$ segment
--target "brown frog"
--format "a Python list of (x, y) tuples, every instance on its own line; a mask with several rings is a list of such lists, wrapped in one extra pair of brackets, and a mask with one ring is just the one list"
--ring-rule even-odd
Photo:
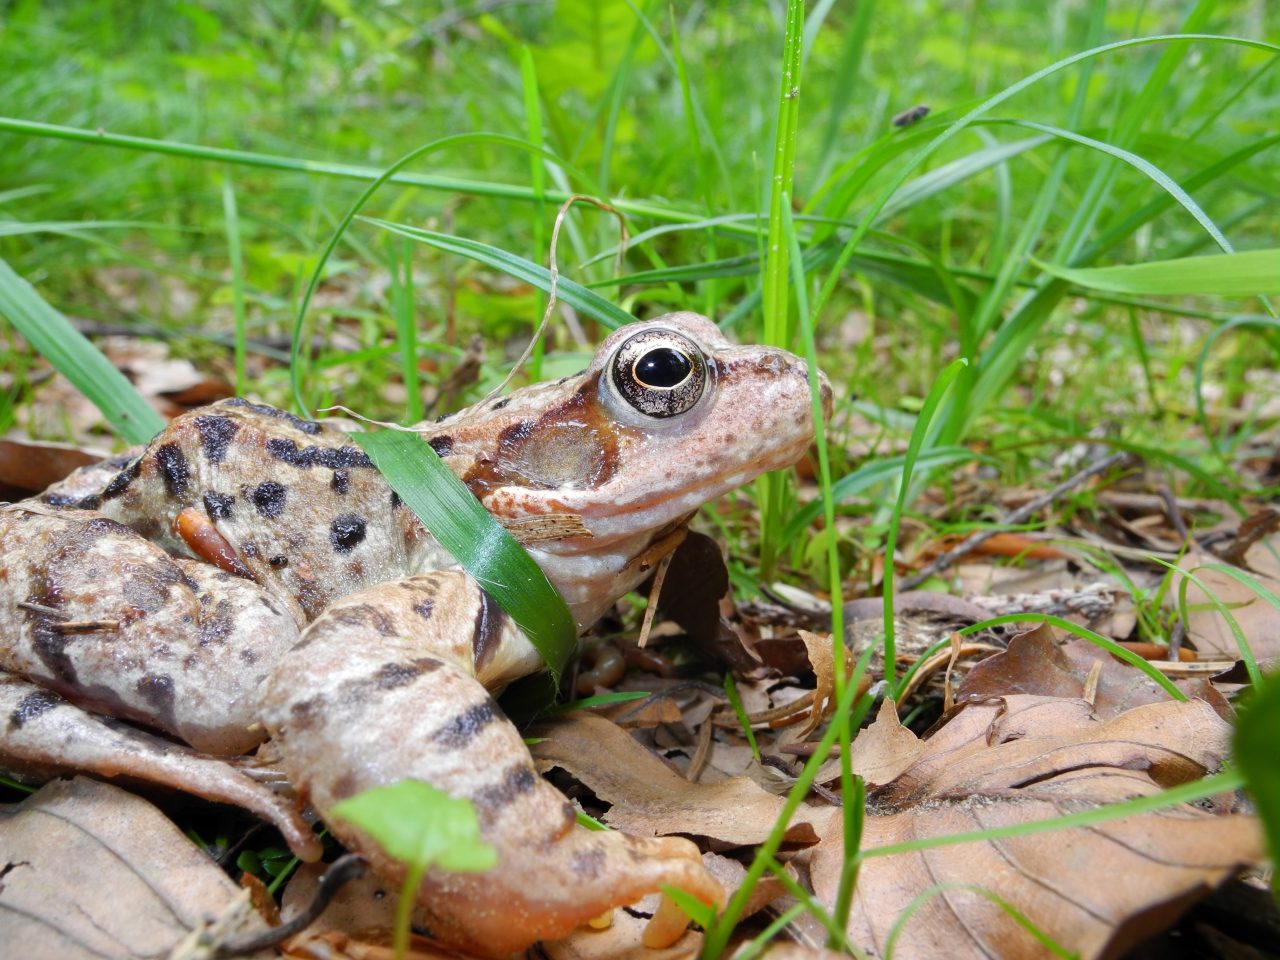
[[(247, 808), (276, 824), (299, 857), (316, 859), (320, 848), (298, 805), (312, 806), (338, 837), (394, 882), (404, 873), (369, 837), (327, 814), (335, 803), (366, 789), (414, 777), (472, 802), (499, 864), (484, 874), (429, 873), (419, 892), (420, 915), (438, 940), (493, 957), (569, 933), (578, 924), (671, 884), (713, 904), (723, 896), (690, 842), (679, 838), (645, 839), (581, 828), (567, 799), (538, 776), (521, 737), (487, 693), (543, 667), (535, 649), (482, 588), (444, 552), (345, 433), (237, 398), (179, 418), (129, 462), (91, 468), (34, 499), (0, 511), (0, 763), (26, 774), (71, 769), (150, 780)], [(606, 339), (586, 372), (552, 383), (535, 385), (415, 428), (500, 522), (552, 531), (528, 546), (584, 630), (680, 543), (691, 515), (707, 500), (801, 457), (813, 436), (806, 365), (780, 349), (731, 346), (710, 320), (679, 312), (622, 328)], [(298, 800), (271, 791), (239, 757), (269, 738)]]

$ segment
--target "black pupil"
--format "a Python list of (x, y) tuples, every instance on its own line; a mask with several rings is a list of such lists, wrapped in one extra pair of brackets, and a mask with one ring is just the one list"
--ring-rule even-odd
[(689, 358), (679, 351), (671, 348), (662, 348), (649, 351), (636, 363), (635, 374), (640, 384), (651, 387), (664, 388), (674, 387), (686, 379), (692, 368)]

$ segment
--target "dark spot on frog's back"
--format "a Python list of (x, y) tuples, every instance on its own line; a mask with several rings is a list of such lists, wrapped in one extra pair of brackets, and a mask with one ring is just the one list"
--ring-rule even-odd
[(342, 606), (326, 614), (327, 625), (339, 625), (348, 627), (372, 629), (382, 636), (395, 636), (397, 631), (392, 619), (385, 611), (369, 603), (358, 603), (347, 606)]
[(295, 428), (310, 435), (320, 434), (324, 428), (318, 423), (313, 421), (307, 421), (287, 412), (265, 404), (254, 403), (243, 398), (233, 398), (224, 402), (224, 406), (249, 410), (262, 415), (285, 421)]
[(492, 816), (524, 794), (532, 791), (539, 779), (535, 771), (523, 764), (517, 764), (506, 771), (500, 782), (483, 788), (471, 798), (479, 810)]
[(142, 467), (143, 457), (137, 457), (112, 479), (103, 490), (101, 496), (101, 500), (109, 500), (121, 495), (139, 475)]
[(148, 703), (156, 712), (156, 716), (167, 721), (171, 722), (174, 715), (175, 692), (172, 678), (167, 675), (158, 675), (152, 674), (140, 678), (136, 685), (136, 690), (140, 697)]
[(107, 534), (132, 538), (136, 536), (130, 528), (119, 522), (105, 517), (95, 517), (86, 524), (83, 529), (89, 539), (95, 539)]
[(206, 513), (211, 519), (218, 520), (229, 519), (232, 515), (232, 511), (235, 501), (234, 496), (207, 490), (203, 495), (203, 502)]
[(214, 465), (222, 463), (225, 459), (228, 446), (240, 425), (229, 417), (218, 415), (202, 415), (195, 418), (195, 423), (200, 439), (200, 444), (209, 463)]
[(24, 697), (10, 715), (9, 722), (9, 730), (16, 730), (47, 712), (61, 705), (65, 702), (61, 697), (51, 691), (43, 690), (37, 690)]
[(375, 677), (375, 685), (382, 690), (387, 690), (405, 686), (413, 682), (419, 677), (440, 668), (443, 664), (439, 659), (428, 657), (421, 657), (406, 663), (386, 663), (380, 667)]
[(333, 472), (330, 483), (330, 487), (336, 494), (343, 495), (348, 494), (350, 487), (350, 473), (346, 470), (338, 469)]
[(454, 441), (452, 437), (448, 435), (442, 435), (429, 440), (429, 445), (438, 456), (443, 457), (450, 455), (454, 446)]
[(286, 488), (276, 481), (266, 481), (256, 486), (251, 495), (251, 499), (260, 515), (265, 518), (274, 518), (280, 515), (283, 511), (286, 499)]
[(472, 640), (474, 669), (480, 673), (495, 654), (501, 640), (506, 614), (500, 605), (485, 591), (481, 590), (480, 604), (475, 616), (474, 631)]
[(173, 496), (185, 496), (188, 489), (190, 474), (189, 464), (178, 443), (171, 442), (160, 445), (154, 452), (154, 459), (169, 494)]
[(125, 580), (121, 594), (126, 603), (142, 614), (151, 614), (162, 608), (169, 599), (169, 585), (160, 578), (149, 575), (150, 571), (144, 568), (142, 572), (137, 573)]
[(606, 859), (606, 854), (603, 848), (588, 848), (575, 853), (571, 860), (571, 869), (580, 876), (586, 879), (593, 879), (599, 876)]
[(432, 741), (444, 749), (453, 750), (463, 749), (481, 734), (501, 713), (495, 702), (487, 697), (482, 702), (472, 705), (456, 715), (431, 736)]
[(366, 538), (367, 524), (363, 518), (353, 514), (345, 514), (338, 517), (332, 522), (329, 537), (331, 543), (335, 551), (339, 553), (349, 553)]
[(373, 467), (373, 462), (365, 452), (354, 446), (332, 447), (316, 445), (301, 447), (291, 438), (273, 437), (266, 441), (265, 448), (272, 457), (297, 468), (304, 469), (319, 467), (334, 469), (367, 468)]

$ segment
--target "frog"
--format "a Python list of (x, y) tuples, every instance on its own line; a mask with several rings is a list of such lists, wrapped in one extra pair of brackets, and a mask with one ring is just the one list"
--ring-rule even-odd
[[(430, 534), (345, 431), (246, 399), (233, 398), (178, 416), (140, 452), (84, 469), (32, 499), (0, 508), (0, 767), (37, 778), (71, 771), (157, 783), (246, 809), (275, 825), (298, 858), (314, 862), (323, 852), (306, 810), (391, 883), (402, 882), (406, 870), (363, 831), (331, 813), (337, 803), (373, 788), (412, 778), (470, 802), (498, 865), (480, 874), (428, 870), (416, 893), (417, 921), (439, 942), (477, 956), (506, 957), (670, 886), (717, 907), (725, 895), (690, 840), (586, 829), (569, 800), (538, 773), (525, 742), (493, 697), (510, 682), (545, 669), (538, 651), (515, 622)], [(503, 526), (524, 532), (524, 545), (565, 601), (581, 635), (680, 544), (702, 504), (804, 456), (814, 437), (811, 379), (829, 416), (831, 384), (797, 356), (773, 347), (733, 345), (711, 319), (678, 311), (621, 326), (606, 338), (583, 373), (514, 390), (412, 429)], [(644, 940), (664, 946), (684, 931), (675, 902), (665, 893)]]

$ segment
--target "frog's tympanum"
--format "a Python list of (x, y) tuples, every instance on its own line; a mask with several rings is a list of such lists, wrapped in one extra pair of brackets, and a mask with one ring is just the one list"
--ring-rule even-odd
[[(300, 858), (318, 858), (319, 844), (300, 810), (308, 805), (391, 881), (404, 875), (370, 838), (327, 814), (336, 802), (372, 787), (414, 777), (473, 803), (499, 864), (484, 874), (429, 873), (419, 892), (420, 915), (436, 938), (466, 950), (498, 956), (568, 933), (587, 920), (670, 885), (717, 904), (723, 893), (684, 838), (646, 839), (582, 828), (565, 798), (538, 775), (521, 737), (487, 692), (542, 668), (539, 655), (505, 614), (435, 541), (345, 433), (237, 398), (181, 416), (136, 457), (88, 468), (35, 499), (0, 509), (0, 766), (37, 777), (69, 769), (157, 782), (248, 809), (275, 824)], [(706, 318), (684, 312), (626, 326), (607, 338), (585, 373), (530, 387), (418, 428), (423, 438), (504, 525), (550, 531), (528, 547), (585, 630), (678, 544), (701, 503), (800, 457), (813, 437), (806, 365), (780, 349), (732, 346)], [(295, 793), (290, 798), (269, 788), (262, 766), (235, 759), (268, 739)]]

